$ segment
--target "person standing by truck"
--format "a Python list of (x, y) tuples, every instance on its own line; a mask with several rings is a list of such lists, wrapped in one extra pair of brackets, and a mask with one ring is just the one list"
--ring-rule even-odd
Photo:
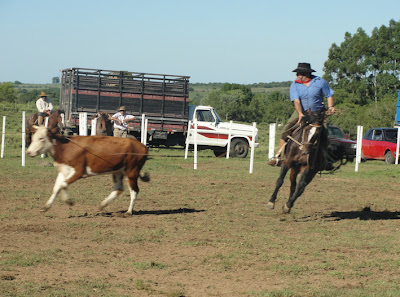
[(118, 112), (114, 114), (111, 118), (112, 121), (114, 121), (114, 127), (113, 134), (114, 132), (114, 137), (118, 137), (127, 138), (128, 136), (128, 123), (136, 119), (136, 117), (132, 115), (126, 113), (126, 108), (125, 106), (121, 106), (118, 111)]
[[(325, 80), (317, 76), (311, 74), (316, 71), (312, 69), (310, 63), (298, 63), (298, 67), (292, 71), (297, 73), (296, 74), (297, 79), (291, 84), (290, 91), (290, 98), (293, 103), (298, 116), (298, 117), (293, 120), (286, 126), (278, 145), (278, 151), (275, 157), (274, 157), (267, 163), (272, 166), (280, 166), (282, 162), (281, 154), (288, 137), (292, 132), (294, 126), (301, 121), (301, 119), (306, 111), (310, 110), (312, 112), (323, 112), (326, 110), (324, 104), (324, 97), (327, 98), (328, 107), (326, 114), (331, 115), (335, 113), (333, 95), (334, 91), (329, 86)], [(327, 145), (328, 142), (327, 137), (327, 133), (322, 133), (323, 137), (322, 141), (323, 145)]]
[(50, 115), (53, 109), (53, 106), (51, 100), (47, 98), (47, 96), (46, 92), (42, 91), (40, 95), (40, 98), (36, 101), (36, 105), (38, 110), (38, 124), (39, 126), (43, 125), (43, 121), (45, 117)]

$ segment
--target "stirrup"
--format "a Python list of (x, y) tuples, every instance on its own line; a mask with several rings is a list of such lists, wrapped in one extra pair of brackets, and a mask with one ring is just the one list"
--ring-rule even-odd
[(279, 158), (281, 157), (274, 157), (270, 159), (268, 163), (269, 165), (273, 166), (280, 167), (283, 161)]

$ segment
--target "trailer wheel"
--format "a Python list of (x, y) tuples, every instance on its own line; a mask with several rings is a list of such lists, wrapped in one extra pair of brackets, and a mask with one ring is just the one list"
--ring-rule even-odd
[(230, 151), (230, 156), (238, 158), (246, 158), (247, 155), (249, 150), (249, 145), (247, 141), (243, 139), (239, 138), (232, 139)]
[(385, 154), (385, 162), (388, 164), (393, 164), (395, 163), (395, 159), (393, 155), (390, 151), (387, 151)]

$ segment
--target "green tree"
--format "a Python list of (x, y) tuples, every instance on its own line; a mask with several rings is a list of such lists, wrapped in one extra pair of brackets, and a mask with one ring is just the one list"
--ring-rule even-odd
[(15, 86), (12, 82), (3, 82), (5, 83), (0, 83), (0, 102), (14, 102), (17, 100), (18, 96), (18, 92)]
[(362, 28), (359, 28), (355, 34), (345, 33), (344, 40), (340, 45), (333, 44), (329, 50), (328, 59), (324, 64), (325, 78), (340, 96), (339, 101), (343, 103), (347, 102), (362, 105), (367, 105), (373, 102), (376, 104), (383, 99), (386, 95), (395, 96), (397, 90), (400, 86), (400, 67), (399, 63), (400, 59), (400, 23), (391, 20), (388, 27), (382, 26), (373, 30), (371, 36), (368, 36)]

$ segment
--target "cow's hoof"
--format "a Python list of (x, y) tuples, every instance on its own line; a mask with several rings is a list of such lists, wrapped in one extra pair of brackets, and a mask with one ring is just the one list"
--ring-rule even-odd
[(47, 212), (48, 211), (50, 207), (44, 206), (46, 207), (44, 207), (39, 211), (42, 212)]
[(73, 206), (74, 205), (74, 201), (72, 200), (67, 200), (64, 202), (70, 206)]
[(276, 204), (272, 202), (268, 202), (266, 206), (267, 208), (268, 209), (272, 209), (270, 210), (274, 209), (275, 205)]
[(287, 205), (287, 203), (285, 203), (282, 208), (283, 213), (288, 214), (290, 213), (291, 207), (290, 209)]

